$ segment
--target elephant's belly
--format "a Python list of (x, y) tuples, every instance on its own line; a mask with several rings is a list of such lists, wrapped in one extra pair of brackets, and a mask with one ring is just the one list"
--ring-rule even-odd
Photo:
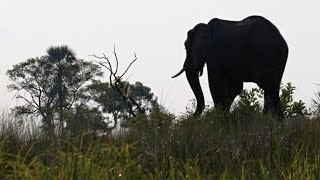
[(234, 73), (230, 76), (232, 76), (232, 79), (243, 82), (255, 82), (257, 81), (257, 77), (252, 73), (248, 72), (240, 72), (238, 73)]
[(249, 66), (244, 65), (239, 64), (241, 65), (235, 65), (227, 67), (228, 68), (224, 71), (227, 72), (228, 76), (235, 80), (243, 82), (256, 82), (258, 77), (257, 76), (257, 70), (254, 69)]
[(280, 66), (277, 62), (271, 61), (271, 62), (262, 58), (256, 58), (256, 60), (239, 59), (231, 61), (228, 63), (224, 65), (224, 70), (228, 75), (230, 77), (235, 80), (243, 82), (257, 82), (261, 80), (275, 75)]
[(271, 78), (272, 79), (274, 79), (277, 75), (278, 74), (277, 71), (270, 71), (266, 70), (269, 68), (261, 69), (263, 68), (258, 68), (252, 69), (248, 68), (246, 69), (236, 69), (232, 71), (230, 71), (230, 77), (233, 79), (237, 81), (244, 82), (251, 82), (258, 83), (262, 81), (264, 81)]

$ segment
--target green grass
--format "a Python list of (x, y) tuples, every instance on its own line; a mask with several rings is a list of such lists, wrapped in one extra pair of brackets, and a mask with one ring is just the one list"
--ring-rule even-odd
[(306, 118), (286, 119), (281, 122), (267, 115), (240, 113), (225, 114), (220, 112), (211, 111), (207, 112), (200, 118), (193, 117), (188, 114), (178, 118), (155, 110), (151, 115), (131, 119), (127, 130), (115, 135), (108, 135), (96, 137), (89, 134), (71, 135), (49, 142), (47, 137), (38, 136), (27, 141), (19, 135), (19, 130), (13, 128), (9, 131), (2, 131), (0, 142), (0, 179), (207, 179), (320, 179), (320, 118)]

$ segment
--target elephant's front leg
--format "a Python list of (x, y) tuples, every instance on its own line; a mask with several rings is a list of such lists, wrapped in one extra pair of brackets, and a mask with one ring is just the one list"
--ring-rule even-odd
[(222, 78), (223, 77), (216, 74), (213, 74), (212, 72), (208, 70), (208, 78), (209, 86), (211, 94), (214, 104), (215, 108), (220, 107), (220, 108), (224, 108), (225, 90), (224, 82)]
[(231, 107), (232, 103), (237, 95), (239, 95), (243, 88), (243, 82), (235, 81), (230, 78), (228, 78), (220, 76), (210, 76), (209, 74), (209, 85), (211, 93), (215, 106), (215, 107), (219, 107), (229, 112)]

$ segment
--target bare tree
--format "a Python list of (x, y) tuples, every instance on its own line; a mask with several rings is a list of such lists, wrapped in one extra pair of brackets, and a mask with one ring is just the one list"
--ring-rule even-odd
[[(144, 114), (145, 110), (136, 102), (132, 96), (132, 92), (129, 83), (122, 80), (124, 76), (128, 71), (132, 65), (137, 59), (137, 57), (135, 53), (134, 54), (134, 58), (129, 64), (123, 73), (119, 73), (119, 62), (117, 54), (114, 46), (114, 50), (113, 52), (115, 63), (115, 68), (112, 64), (109, 58), (103, 53), (103, 56), (91, 55), (95, 58), (100, 60), (98, 61), (94, 61), (97, 63), (108, 70), (109, 71), (109, 75), (108, 80), (111, 87), (118, 91), (127, 106), (129, 114), (133, 116), (134, 117), (136, 117), (137, 113)], [(134, 110), (136, 109), (137, 111)]]

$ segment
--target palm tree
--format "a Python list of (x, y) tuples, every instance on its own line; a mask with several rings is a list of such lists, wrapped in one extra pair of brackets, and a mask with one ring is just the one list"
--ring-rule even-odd
[(76, 56), (74, 51), (67, 46), (65, 45), (61, 45), (63, 46), (51, 46), (47, 51), (48, 57), (50, 62), (57, 67), (57, 75), (55, 83), (55, 89), (58, 94), (58, 98), (59, 116), (59, 130), (60, 136), (63, 132), (64, 116), (63, 107), (64, 109), (65, 99), (65, 95), (67, 90), (64, 85), (63, 78), (67, 76), (68, 72), (66, 67), (65, 65), (69, 63), (71, 64), (72, 63), (76, 60)]

